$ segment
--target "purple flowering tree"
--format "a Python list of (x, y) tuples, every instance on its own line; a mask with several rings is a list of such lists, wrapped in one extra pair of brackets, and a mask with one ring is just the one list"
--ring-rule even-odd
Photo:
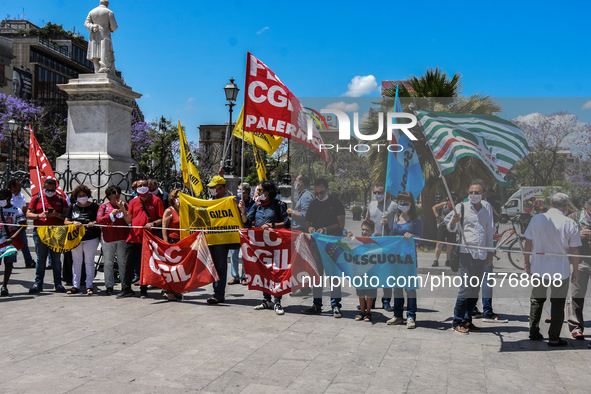
[(528, 141), (530, 149), (530, 154), (521, 159), (511, 170), (510, 177), (515, 180), (521, 185), (538, 186), (549, 186), (556, 182), (564, 181), (567, 176), (571, 173), (568, 168), (568, 150), (578, 157), (587, 158), (591, 151), (591, 126), (578, 122), (578, 117), (567, 112), (558, 112), (545, 116), (537, 113), (511, 120), (520, 127)]

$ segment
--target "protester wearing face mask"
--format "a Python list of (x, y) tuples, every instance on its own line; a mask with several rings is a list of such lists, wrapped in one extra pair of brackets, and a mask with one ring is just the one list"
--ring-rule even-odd
[[(0, 244), (3, 250), (10, 246), (19, 250), (24, 244), (21, 237), (21, 233), (25, 231), (27, 224), (26, 219), (20, 208), (12, 205), (10, 200), (14, 197), (9, 189), (2, 189), (0, 192), (0, 218), (2, 226), (0, 229)], [(0, 264), (4, 262), (4, 273), (2, 285), (0, 289), (0, 296), (9, 296), (8, 284), (13, 268), (13, 266), (17, 259), (17, 253), (0, 258)], [(18, 224), (21, 226), (8, 226), (11, 224)]]
[(148, 182), (148, 187), (149, 191), (153, 196), (157, 197), (163, 202), (164, 208), (166, 210), (169, 206), (169, 195), (170, 194), (165, 191), (163, 191), (159, 186), (158, 188), (158, 183), (153, 179), (149, 179)]
[[(394, 214), (397, 208), (397, 204), (393, 201), (386, 197), (385, 188), (383, 184), (374, 184), (373, 193), (375, 200), (370, 202), (367, 211), (366, 219), (370, 220), (375, 223), (375, 230), (370, 236), (374, 237), (383, 236), (388, 236), (393, 223)], [(391, 302), (392, 294), (392, 288), (383, 288), (382, 306), (387, 312), (392, 312)], [(375, 299), (372, 307), (375, 308)], [(386, 222), (386, 226), (382, 224)]]
[[(493, 248), (493, 235), (495, 231), (492, 207), (488, 202), (481, 200), (486, 187), (482, 180), (478, 179), (472, 182), (468, 191), (468, 202), (463, 202), (455, 206), (455, 211), (450, 212), (444, 219), (449, 231), (456, 232), (462, 225), (463, 233), (460, 239), (460, 243), (475, 246)], [(463, 282), (459, 290), (454, 311), (454, 316), (452, 328), (455, 332), (463, 334), (482, 330), (472, 323), (472, 316), (479, 296), (481, 281), (474, 281), (468, 280)], [(483, 278), (485, 266), (491, 266), (493, 253), (482, 249), (475, 249), (464, 246), (460, 247), (460, 276)]]
[[(311, 202), (305, 217), (305, 228), (309, 234), (314, 233), (342, 236), (345, 223), (345, 210), (341, 201), (330, 194), (327, 180), (323, 178), (317, 178), (314, 183), (314, 191), (315, 199)], [(331, 291), (331, 305), (334, 318), (341, 318), (341, 287), (334, 287)], [(322, 287), (313, 287), (313, 306), (305, 311), (306, 314), (317, 314), (321, 313), (322, 307)], [(321, 262), (321, 260), (317, 245), (313, 240), (310, 243), (310, 247), (317, 262)], [(325, 269), (320, 265), (318, 274), (323, 275)]]
[[(415, 200), (413, 194), (407, 191), (398, 193), (398, 208), (390, 233), (391, 236), (403, 236), (406, 240), (415, 237), (421, 238), (423, 234), (423, 224), (421, 219), (416, 212)], [(403, 324), (404, 292), (406, 292), (407, 298), (407, 329), (414, 329), (416, 325), (417, 300), (415, 289), (410, 289), (394, 288), (394, 307), (393, 305), (394, 316), (392, 319), (388, 320), (387, 324), (392, 325)], [(382, 218), (382, 224), (386, 225), (386, 218)], [(415, 245), (422, 242), (418, 240), (415, 240)]]
[(99, 207), (96, 203), (91, 200), (91, 191), (86, 185), (78, 185), (72, 193), (72, 201), (76, 202), (69, 207), (66, 215), (66, 219), (64, 224), (69, 225), (73, 224), (78, 228), (85, 226), (85, 233), (79, 245), (72, 250), (73, 265), (72, 270), (73, 274), (72, 289), (67, 292), (67, 294), (77, 294), (80, 290), (80, 286), (82, 267), (84, 262), (86, 277), (86, 295), (94, 295), (93, 285), (94, 273), (94, 258), (100, 241), (101, 231), (100, 227), (93, 227), (96, 223)]
[[(290, 220), (287, 211), (286, 204), (274, 198), (278, 195), (277, 189), (271, 181), (263, 181), (257, 187), (257, 191), (259, 195), (259, 200), (247, 213), (245, 204), (242, 199), (238, 206), (240, 210), (242, 221), (246, 228), (256, 227), (265, 230), (273, 229), (290, 228)], [(273, 303), (271, 300), (271, 294), (263, 291), (263, 302), (255, 307), (254, 310), (273, 309), (277, 315), (283, 315), (284, 311), (281, 304), (282, 296), (274, 297)]]
[[(132, 226), (126, 241), (126, 263), (123, 272), (120, 268), (121, 284), (121, 290), (117, 295), (118, 299), (131, 296), (135, 294), (131, 287), (134, 280), (134, 270), (138, 282), (141, 271), (141, 258), (143, 235), (143, 230), (153, 231), (153, 227), (161, 227), (164, 208), (161, 200), (149, 193), (146, 180), (139, 180), (137, 184), (137, 190), (138, 196), (131, 200), (129, 204), (129, 208), (123, 217), (126, 223)], [(147, 288), (146, 284), (140, 287), (140, 298), (145, 299), (148, 297)]]
[(127, 224), (124, 218), (129, 205), (120, 200), (121, 196), (121, 187), (112, 185), (107, 188), (105, 194), (109, 201), (101, 205), (97, 217), (97, 223), (108, 227), (102, 227), (102, 248), (104, 260), (104, 272), (106, 291), (106, 295), (112, 295), (115, 282), (114, 269), (115, 258), (118, 265), (121, 280), (126, 264), (126, 240), (129, 235), (129, 228), (126, 228)]
[[(209, 245), (210, 252), (219, 277), (219, 280), (213, 284), (214, 295), (206, 300), (209, 305), (216, 305), (225, 302), (225, 293), (228, 265), (227, 261), (229, 250), (239, 247), (239, 245), (229, 244), (221, 244), (219, 245)], [(223, 177), (218, 175), (213, 177), (211, 182), (206, 185), (209, 189), (210, 199), (214, 200), (229, 197), (231, 196), (226, 189), (226, 181)]]
[(36, 196), (31, 199), (26, 215), (27, 219), (32, 220), (35, 227), (33, 234), (33, 238), (37, 254), (35, 281), (34, 285), (29, 289), (29, 293), (38, 293), (43, 291), (43, 284), (45, 275), (47, 256), (51, 255), (54, 284), (55, 291), (65, 293), (66, 291), (62, 284), (62, 269), (60, 257), (61, 254), (52, 250), (40, 240), (37, 230), (37, 226), (58, 226), (64, 224), (64, 220), (68, 207), (68, 203), (65, 198), (56, 192), (57, 182), (53, 179), (46, 179), (44, 182), (44, 190)]

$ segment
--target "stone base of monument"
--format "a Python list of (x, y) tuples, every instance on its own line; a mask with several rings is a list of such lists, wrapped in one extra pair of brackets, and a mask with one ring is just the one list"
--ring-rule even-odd
[(68, 84), (57, 85), (69, 95), (68, 106), (67, 141), (66, 153), (57, 159), (57, 171), (64, 171), (68, 166), (68, 159), (70, 170), (74, 172), (92, 172), (98, 169), (99, 157), (101, 164), (101, 169), (108, 173), (116, 171), (127, 172), (134, 161), (131, 157), (131, 115), (135, 100), (143, 96), (127, 86), (123, 80), (113, 75), (105, 73), (95, 73), (93, 74), (80, 74), (78, 79), (71, 79)]

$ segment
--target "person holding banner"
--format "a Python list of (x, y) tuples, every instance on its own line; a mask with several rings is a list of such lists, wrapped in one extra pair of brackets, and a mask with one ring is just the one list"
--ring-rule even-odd
[[(0, 229), (0, 256), (0, 263), (4, 262), (5, 266), (2, 286), (0, 290), (0, 296), (9, 296), (7, 285), (12, 272), (13, 266), (17, 259), (17, 249), (21, 249), (25, 245), (22, 241), (21, 234), (26, 230), (27, 224), (25, 216), (19, 207), (14, 206), (10, 203), (13, 195), (9, 189), (2, 189), (0, 192), (0, 218), (3, 226)], [(19, 224), (21, 227), (13, 226), (8, 226), (8, 224)]]
[[(285, 228), (290, 229), (290, 221), (285, 203), (276, 199), (278, 192), (276, 186), (270, 181), (262, 181), (257, 187), (257, 192), (259, 196), (259, 201), (247, 212), (244, 200), (240, 201), (239, 206), (242, 221), (247, 228), (256, 227), (264, 230)], [(263, 302), (253, 308), (256, 310), (269, 309), (273, 308), (277, 315), (283, 315), (284, 311), (281, 305), (282, 296), (276, 297), (271, 303), (271, 294), (267, 292), (263, 292)]]
[[(180, 189), (174, 189), (168, 196), (169, 207), (164, 212), (162, 222), (162, 233), (164, 242), (171, 244), (175, 244), (179, 242), (181, 238), (180, 237), (179, 197)], [(176, 293), (168, 289), (165, 294), (166, 299), (170, 301), (176, 301), (180, 298), (182, 298), (182, 294)]]
[[(301, 174), (296, 177), (294, 187), (298, 194), (298, 199), (293, 211), (290, 207), (287, 212), (291, 219), (292, 223), (291, 229), (306, 232), (305, 225), (305, 218), (310, 204), (314, 199), (313, 193), (309, 190), (310, 184), (310, 177), (304, 174)], [(299, 289), (291, 293), (290, 296), (295, 297), (308, 295), (311, 291), (309, 287), (304, 287), (306, 288)]]
[(81, 226), (86, 226), (85, 233), (79, 245), (71, 250), (72, 254), (73, 264), (72, 270), (73, 272), (72, 289), (67, 292), (67, 294), (77, 294), (80, 290), (80, 284), (82, 265), (85, 264), (86, 284), (86, 289), (87, 295), (93, 295), (94, 263), (94, 258), (100, 241), (101, 231), (100, 227), (93, 227), (96, 223), (99, 207), (95, 202), (89, 200), (91, 197), (91, 191), (86, 185), (78, 185), (72, 193), (72, 200), (76, 201), (74, 204), (70, 205), (66, 215), (65, 224), (68, 225), (74, 224), (78, 230)]
[[(423, 224), (421, 218), (417, 215), (415, 201), (413, 194), (407, 191), (403, 191), (398, 193), (398, 206), (396, 215), (390, 232), (390, 236), (403, 236), (406, 240), (415, 237), (421, 238), (423, 235)], [(388, 325), (394, 325), (403, 324), (404, 293), (402, 288), (394, 288), (394, 317), (387, 322)], [(414, 329), (416, 325), (417, 302), (415, 289), (405, 289), (407, 296), (407, 329)], [(382, 225), (387, 225), (387, 217), (382, 217)], [(415, 240), (415, 246), (422, 241)]]
[(104, 272), (106, 291), (106, 295), (112, 295), (115, 282), (114, 273), (114, 266), (115, 258), (117, 258), (120, 276), (120, 280), (122, 283), (123, 272), (126, 265), (126, 240), (129, 235), (129, 230), (125, 221), (124, 217), (129, 205), (120, 200), (121, 194), (121, 187), (112, 185), (106, 189), (105, 195), (110, 200), (100, 206), (97, 217), (97, 223), (106, 226), (102, 228), (102, 249), (104, 257)]
[[(220, 244), (216, 245), (209, 245), (211, 256), (219, 277), (219, 280), (213, 284), (214, 291), (214, 295), (206, 300), (209, 305), (216, 305), (225, 302), (225, 292), (228, 267), (228, 255), (231, 245), (229, 244)], [(230, 196), (226, 188), (226, 181), (223, 177), (218, 175), (213, 177), (210, 183), (207, 184), (212, 201)]]
[[(449, 198), (442, 202), (433, 206), (432, 209), (438, 223), (437, 230), (437, 241), (443, 242), (456, 243), (456, 233), (449, 232), (446, 224), (443, 220), (453, 209), (453, 208), (458, 202), (458, 197), (455, 192), (451, 192), (451, 194), (453, 201), (450, 201)], [(443, 243), (437, 243), (435, 253), (435, 258), (432, 267), (438, 267), (439, 263), (438, 261), (443, 248)], [(451, 264), (450, 260), (452, 248), (452, 245), (447, 244), (446, 247), (446, 257), (445, 266), (449, 267)], [(440, 209), (442, 213), (438, 213)]]
[[(315, 233), (331, 235), (342, 236), (345, 223), (345, 210), (341, 201), (330, 194), (327, 180), (323, 178), (317, 178), (314, 183), (314, 189), (315, 199), (311, 202), (306, 215), (306, 220), (305, 227), (309, 234)], [(306, 314), (317, 314), (321, 313), (322, 303), (322, 286), (313, 287), (313, 306), (303, 312)], [(341, 287), (334, 287), (331, 291), (331, 306), (333, 310), (333, 316), (336, 318), (341, 318)], [(317, 246), (313, 240), (310, 244), (314, 257), (317, 262), (321, 262), (320, 254)], [(319, 274), (323, 274), (324, 269), (321, 264)]]
[[(160, 227), (162, 223), (162, 218), (164, 209), (162, 201), (158, 198), (152, 195), (149, 191), (146, 180), (139, 180), (137, 183), (137, 190), (138, 196), (131, 200), (129, 204), (129, 210), (125, 212), (123, 217), (127, 224), (132, 225), (126, 243), (126, 262), (124, 267), (120, 267), (121, 287), (121, 291), (117, 294), (117, 298), (122, 298), (131, 296), (136, 293), (131, 289), (134, 271), (135, 270), (140, 274), (141, 267), (141, 263), (143, 232), (145, 230), (151, 231), (153, 227)], [(147, 285), (140, 285), (140, 298), (147, 299)]]
[[(371, 309), (375, 307), (375, 300), (377, 296), (377, 289), (363, 289), (357, 288), (356, 293), (359, 298), (359, 305), (360, 313), (354, 317), (356, 321), (360, 321), (371, 322)], [(362, 222), (361, 229), (361, 237), (370, 237), (375, 231), (375, 224), (372, 220), (366, 219)]]
[(40, 226), (60, 226), (64, 224), (64, 220), (69, 204), (60, 194), (56, 193), (57, 183), (55, 179), (46, 178), (43, 185), (44, 190), (31, 199), (26, 216), (27, 219), (32, 220), (35, 227), (33, 234), (37, 257), (35, 281), (33, 286), (29, 289), (29, 293), (38, 293), (43, 291), (43, 284), (45, 273), (47, 256), (51, 255), (54, 284), (56, 292), (66, 293), (66, 289), (62, 286), (60, 253), (52, 250), (40, 240), (37, 229)]

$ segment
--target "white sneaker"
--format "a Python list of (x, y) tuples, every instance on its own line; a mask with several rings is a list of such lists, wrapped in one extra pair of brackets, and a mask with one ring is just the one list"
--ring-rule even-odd
[(341, 312), (339, 307), (335, 306), (333, 309), (333, 316), (336, 318), (341, 318), (342, 316)]
[(406, 323), (407, 329), (414, 329), (416, 328), (416, 324), (413, 318), (407, 318), (407, 325)]
[(278, 315), (282, 315), (284, 314), (284, 310), (281, 305), (280, 303), (275, 303), (274, 308), (276, 314)]
[(262, 303), (254, 307), (255, 310), (272, 309), (274, 304), (270, 301), (263, 301)]
[(401, 317), (393, 317), (393, 318), (388, 320), (387, 323), (387, 325), (402, 325), (404, 321), (405, 320)]

